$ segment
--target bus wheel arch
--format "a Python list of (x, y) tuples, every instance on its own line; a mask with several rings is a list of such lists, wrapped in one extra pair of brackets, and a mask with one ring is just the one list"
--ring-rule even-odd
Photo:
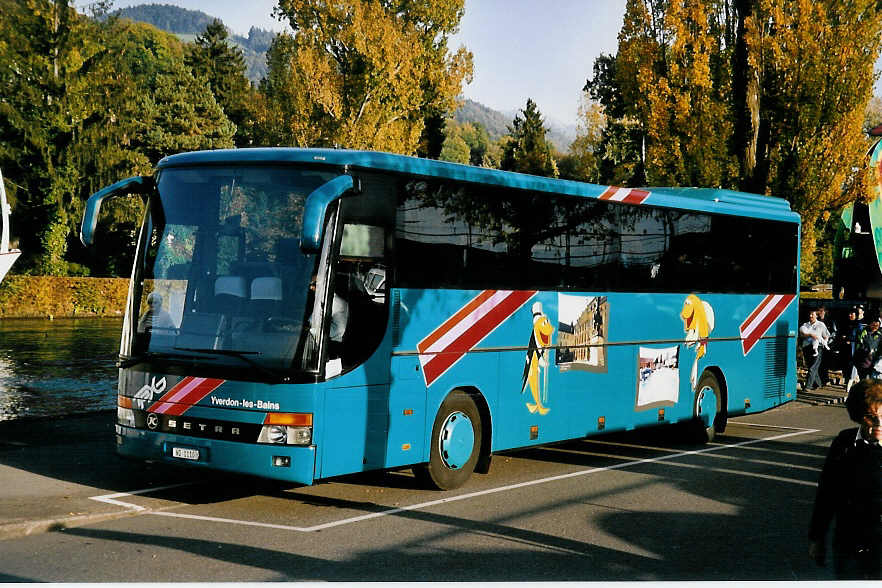
[(477, 407), (480, 415), (482, 432), (479, 455), (475, 468), (475, 473), (485, 474), (489, 473), (491, 457), (492, 439), (492, 420), (489, 405), (485, 397), (477, 388), (468, 386), (458, 388), (471, 396)]
[(475, 470), (483, 451), (484, 441), (483, 418), (479, 406), (484, 402), (480, 394), (470, 393), (468, 389), (458, 388), (451, 391), (442, 402), (435, 416), (429, 440), (428, 454), (429, 458), (428, 462), (414, 465), (413, 471), (417, 479), (425, 486), (441, 490), (449, 490), (461, 487)]
[(697, 442), (702, 443), (710, 442), (714, 438), (715, 434), (724, 432), (727, 424), (728, 416), (727, 388), (725, 379), (720, 369), (716, 367), (707, 367), (699, 379), (694, 396), (693, 409), (692, 431)]

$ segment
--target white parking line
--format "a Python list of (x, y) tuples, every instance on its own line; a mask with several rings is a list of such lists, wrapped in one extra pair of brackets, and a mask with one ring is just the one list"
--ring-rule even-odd
[(90, 499), (101, 502), (114, 505), (121, 506), (127, 510), (136, 511), (148, 511), (145, 507), (121, 501), (115, 500), (117, 498), (151, 493), (161, 491), (167, 489), (185, 486), (194, 484), (192, 483), (180, 483), (178, 484), (168, 485), (133, 491), (112, 494), (92, 497)]
[[(425, 509), (435, 506), (567, 479), (614, 470), (629, 468), (637, 465), (667, 461), (685, 456), (709, 453), (807, 434), (819, 432), (819, 429), (798, 429), (790, 427), (773, 427), (794, 431), (770, 437), (742, 442), (730, 445), (719, 445), (696, 450), (625, 462), (610, 466), (588, 469), (464, 494), (416, 504), (348, 518), (308, 527), (303, 527), (259, 522), (162, 511), (153, 511), (137, 505), (117, 500), (122, 497), (149, 493), (178, 486), (191, 485), (182, 484), (93, 497), (91, 499), (98, 501), (122, 506), (130, 511), (140, 511), (144, 514), (245, 526), (252, 526), (302, 532), (314, 532), (405, 512)], [(738, 423), (746, 426), (772, 427), (767, 425), (756, 425), (745, 423)]]

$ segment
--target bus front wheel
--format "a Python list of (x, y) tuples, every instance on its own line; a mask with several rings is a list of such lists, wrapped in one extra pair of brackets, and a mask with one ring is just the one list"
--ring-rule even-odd
[(470, 395), (461, 390), (454, 390), (443, 402), (435, 418), (430, 439), (430, 454), (428, 463), (418, 464), (413, 469), (415, 476), (426, 486), (442, 490), (448, 490), (457, 488), (464, 484), (474, 470), (481, 449), (482, 425), (478, 408)]

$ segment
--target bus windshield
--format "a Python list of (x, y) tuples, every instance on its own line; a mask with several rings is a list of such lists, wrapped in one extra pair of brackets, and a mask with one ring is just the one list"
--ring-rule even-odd
[(311, 192), (339, 174), (329, 170), (320, 172), (304, 168), (261, 166), (195, 167), (164, 169), (158, 177), (156, 193), (151, 196), (135, 272), (130, 319), (132, 358), (151, 356), (171, 359), (192, 358), (207, 359), (212, 367), (223, 367), (270, 373), (287, 373), (311, 362), (307, 356), (315, 351), (318, 330), (309, 326), (313, 303), (317, 254), (302, 252), (299, 243), (305, 200)]

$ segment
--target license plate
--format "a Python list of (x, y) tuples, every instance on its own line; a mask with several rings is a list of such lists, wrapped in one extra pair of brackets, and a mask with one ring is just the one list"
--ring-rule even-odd
[(187, 448), (179, 447), (172, 447), (172, 456), (178, 458), (190, 460), (199, 460), (200, 456), (200, 453), (198, 449)]

